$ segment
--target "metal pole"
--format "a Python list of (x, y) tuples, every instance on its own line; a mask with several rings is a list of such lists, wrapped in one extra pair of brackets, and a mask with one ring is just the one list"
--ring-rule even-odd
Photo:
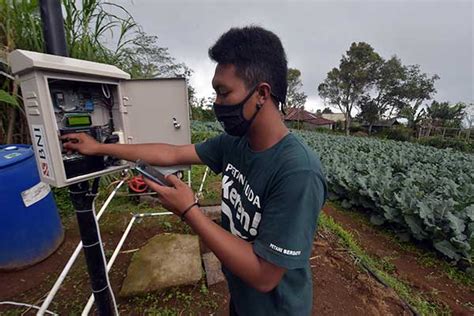
[[(112, 315), (117, 313), (115, 301), (110, 286), (106, 269), (105, 255), (102, 247), (99, 229), (95, 213), (93, 209), (94, 198), (98, 189), (99, 179), (95, 178), (93, 183), (92, 192), (89, 191), (89, 182), (85, 181), (69, 186), (71, 200), (76, 210), (76, 214), (91, 284), (99, 315)], [(63, 56), (68, 56), (67, 49), (61, 3), (61, 0), (40, 0), (40, 11), (43, 24), (43, 34), (47, 54)]]
[(46, 52), (49, 54), (63, 56), (68, 57), (65, 35), (64, 24), (62, 13), (61, 2), (60, 0), (40, 0), (40, 11), (43, 24), (43, 34), (46, 48)]
[(92, 193), (89, 189), (89, 182), (85, 181), (69, 186), (71, 200), (76, 210), (76, 214), (89, 276), (92, 290), (94, 295), (99, 315), (112, 315), (116, 312), (113, 303), (113, 298), (109, 284), (106, 268), (105, 259), (105, 255), (102, 247), (95, 215), (93, 209), (93, 202), (94, 198), (97, 193), (99, 179), (95, 178), (93, 184)]
[[(53, 299), (58, 291), (66, 276), (70, 270), (80, 252), (82, 248), (82, 242), (79, 243), (56, 281), (52, 288), (49, 292), (47, 296), (37, 314), (41, 316), (46, 312)], [(102, 206), (100, 210), (97, 215), (97, 220), (99, 220), (102, 215), (112, 199), (115, 195), (124, 182), (124, 180), (121, 180), (114, 190), (111, 193), (107, 199)]]
[[(137, 218), (150, 217), (154, 216), (175, 215), (171, 212), (159, 212), (157, 213), (149, 213), (135, 214), (130, 221), (125, 231), (115, 249), (107, 265), (107, 271), (110, 271), (123, 245), (131, 230), (133, 225)], [(95, 296), (91, 295), (84, 309), (81, 314), (81, 316), (87, 316), (91, 309), (94, 302), (94, 297)]]

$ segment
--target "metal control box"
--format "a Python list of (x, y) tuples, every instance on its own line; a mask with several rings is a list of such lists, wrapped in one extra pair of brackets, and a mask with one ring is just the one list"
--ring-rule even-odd
[[(188, 98), (185, 78), (179, 78), (140, 80), (130, 80), (130, 75), (114, 66), (64, 57), (21, 50), (14, 50), (9, 57), (12, 70), (20, 82), (22, 95), (40, 176), (43, 181), (58, 188), (130, 167), (128, 163), (117, 160), (113, 157), (85, 156), (78, 153), (69, 153), (63, 150), (60, 136), (76, 132), (86, 132), (100, 142), (133, 144), (146, 143), (166, 143), (179, 145), (191, 143)], [(182, 165), (174, 169), (185, 169)]]

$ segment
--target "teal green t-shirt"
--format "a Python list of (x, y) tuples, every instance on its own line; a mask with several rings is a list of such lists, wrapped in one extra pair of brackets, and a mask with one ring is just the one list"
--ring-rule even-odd
[(312, 306), (312, 278), (309, 260), (320, 210), (327, 196), (327, 187), (319, 159), (315, 153), (301, 140), (290, 132), (275, 145), (265, 151), (257, 152), (252, 151), (246, 137), (235, 137), (223, 134), (195, 145), (198, 157), (216, 173), (222, 173), (222, 227), (237, 236), (253, 244), (253, 251), (260, 257), (269, 262), (287, 270), (277, 287), (268, 293), (258, 292), (223, 266), (223, 271), (226, 277), (235, 310), (240, 315), (310, 315)]

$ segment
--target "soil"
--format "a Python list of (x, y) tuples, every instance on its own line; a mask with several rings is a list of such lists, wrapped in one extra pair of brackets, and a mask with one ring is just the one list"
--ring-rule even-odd
[(397, 278), (406, 281), (413, 288), (420, 292), (431, 301), (448, 307), (454, 315), (474, 315), (474, 288), (460, 284), (454, 280), (450, 279), (439, 265), (428, 266), (421, 263), (419, 251), (410, 251), (403, 248), (379, 228), (372, 225), (367, 221), (356, 219), (347, 211), (340, 210), (327, 204), (323, 211), (331, 217), (346, 230), (352, 232), (356, 240), (365, 252), (370, 255), (388, 260), (394, 265)]
[[(320, 230), (315, 240), (311, 264), (313, 275), (313, 313), (317, 315), (411, 315), (410, 310), (397, 295), (394, 291), (381, 284), (357, 265), (348, 251), (340, 246), (336, 236), (327, 231)], [(195, 285), (177, 287), (143, 296), (126, 299), (116, 297), (121, 314), (199, 314), (206, 315), (210, 314), (227, 315), (229, 296), (225, 282), (206, 288), (203, 281)], [(75, 221), (66, 224), (65, 241), (54, 254), (42, 262), (21, 271), (0, 272), (0, 301), (13, 301), (40, 305), (45, 296), (52, 286), (79, 241), (79, 236)], [(146, 243), (148, 239), (161, 232), (191, 233), (189, 228), (176, 219), (152, 219), (148, 218), (135, 225), (113, 267), (110, 276), (114, 293), (118, 293), (134, 251)], [(415, 262), (408, 256), (400, 256), (395, 261), (401, 277), (411, 280), (422, 290), (436, 286), (449, 299), (445, 302), (457, 313), (469, 310), (456, 303), (456, 299), (462, 302), (472, 301), (472, 293), (437, 274), (438, 279), (423, 279), (432, 272), (436, 273), (436, 269), (427, 270), (417, 266), (409, 268)], [(49, 310), (62, 314), (80, 313), (90, 294), (89, 282), (82, 253), (49, 308)], [(379, 236), (370, 234), (370, 229), (362, 226), (356, 221), (351, 222), (350, 217), (345, 217), (333, 209), (325, 208), (326, 213), (336, 218), (345, 228), (360, 232), (356, 237), (365, 236), (359, 240), (368, 252), (378, 252), (384, 256), (394, 247)], [(104, 215), (104, 219), (101, 223), (102, 238), (108, 258), (119, 240), (130, 219), (130, 214), (117, 212)], [(10, 311), (14, 314), (25, 312), (27, 308), (17, 308), (0, 304), (0, 314)], [(29, 310), (24, 314), (31, 315), (36, 314), (34, 310)]]

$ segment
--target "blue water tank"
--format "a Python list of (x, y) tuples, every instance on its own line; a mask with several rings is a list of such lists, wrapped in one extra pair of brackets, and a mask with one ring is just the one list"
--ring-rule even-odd
[(46, 258), (54, 252), (62, 242), (64, 234), (57, 208), (49, 185), (42, 183), (39, 177), (33, 152), (30, 145), (7, 145), (0, 147), (0, 269), (19, 269), (36, 263)]

